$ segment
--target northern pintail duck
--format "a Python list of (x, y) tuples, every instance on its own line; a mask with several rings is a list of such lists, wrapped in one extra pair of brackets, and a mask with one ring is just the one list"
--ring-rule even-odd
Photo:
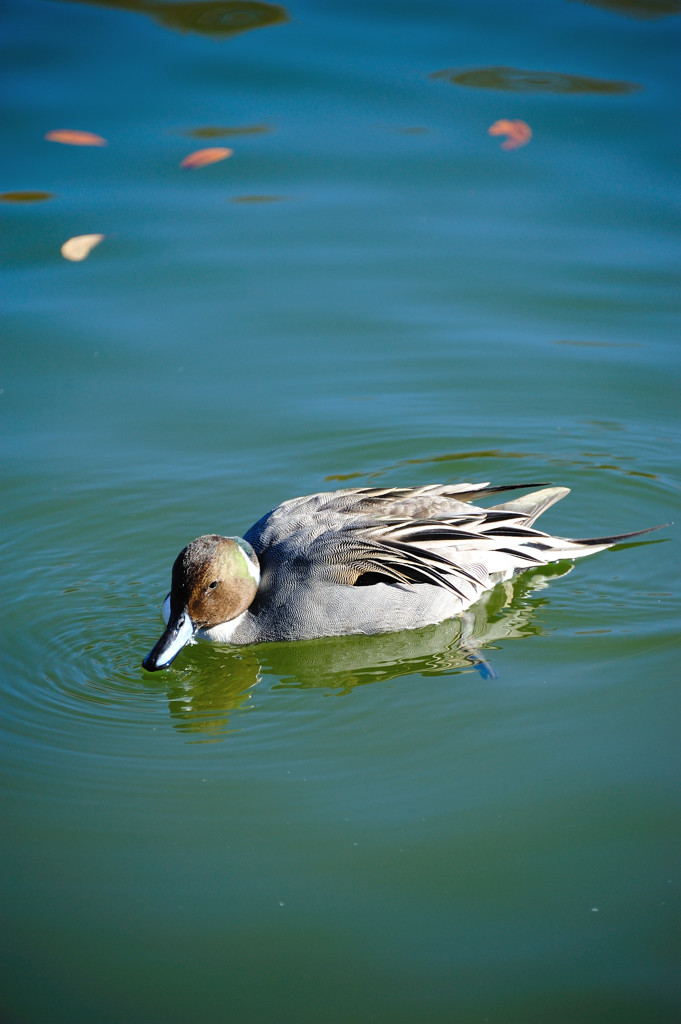
[(533, 527), (540, 514), (570, 492), (566, 487), (546, 487), (486, 509), (473, 503), (493, 493), (537, 485), (494, 486), (464, 483), (406, 488), (353, 488), (298, 497), (284, 502), (262, 517), (242, 538), (207, 535), (199, 537), (182, 550), (173, 564), (171, 588), (162, 608), (167, 628), (142, 664), (151, 672), (168, 667), (186, 643), (196, 636), (237, 645), (353, 634), (378, 634), (434, 624), (459, 615), (491, 587), (525, 569), (595, 553), (638, 533), (578, 540), (554, 537)]

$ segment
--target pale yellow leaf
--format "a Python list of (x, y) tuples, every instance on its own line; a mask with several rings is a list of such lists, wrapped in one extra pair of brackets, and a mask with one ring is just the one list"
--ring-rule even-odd
[(70, 261), (76, 262), (84, 260), (89, 254), (105, 237), (103, 234), (87, 234), (72, 237), (65, 242), (61, 247), (61, 253), (64, 258)]

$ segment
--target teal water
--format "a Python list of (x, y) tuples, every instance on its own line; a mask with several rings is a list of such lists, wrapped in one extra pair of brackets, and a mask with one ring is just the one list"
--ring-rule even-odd
[[(679, 553), (679, 268), (678, 147), (681, 5), (673, 2), (345, 2), (250, 3), (8, 0), (2, 11), (4, 157), (0, 174), (3, 285), (0, 395), (4, 596), (0, 681), (1, 893), (0, 1017), (9, 1024), (320, 1021), (662, 1024), (679, 1020)], [(661, 533), (493, 593), (476, 611), (474, 635), (497, 677), (484, 679), (460, 648), (458, 622), (410, 633), (236, 649), (194, 645), (165, 673), (145, 674), (139, 663), (156, 638), (173, 558), (187, 541), (203, 532), (241, 533), (277, 502), (295, 495), (352, 484), (416, 484), (465, 480), (556, 482), (573, 490), (543, 521), (555, 534), (598, 535), (672, 522)], [(533, 138), (509, 151), (487, 129), (504, 118), (525, 120)], [(43, 139), (55, 128), (97, 132), (109, 145), (80, 148)], [(90, 232), (106, 237), (80, 264), (60, 256), (66, 239)], [(204, 145), (233, 148), (229, 159), (184, 172), (179, 161)]]

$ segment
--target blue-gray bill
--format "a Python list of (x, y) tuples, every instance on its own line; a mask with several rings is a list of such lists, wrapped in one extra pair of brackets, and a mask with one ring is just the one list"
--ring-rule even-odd
[(194, 626), (189, 615), (185, 610), (177, 616), (171, 618), (164, 632), (148, 655), (143, 659), (142, 666), (148, 671), (157, 671), (168, 667), (187, 643), (194, 635)]

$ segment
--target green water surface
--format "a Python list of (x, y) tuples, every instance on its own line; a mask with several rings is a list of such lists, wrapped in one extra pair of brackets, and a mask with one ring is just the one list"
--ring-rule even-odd
[[(0, 671), (1, 907), (0, 1014), (3, 1024), (253, 1024), (296, 1021), (302, 1024), (675, 1024), (681, 1013), (679, 958), (679, 388), (678, 162), (680, 6), (676, 3), (467, 0), (265, 3), (8, 0), (3, 9), (2, 311), (0, 388), (3, 602)], [(161, 631), (160, 609), (177, 551), (200, 533), (240, 534), (281, 499), (334, 487), (462, 481), (566, 484), (573, 493), (541, 521), (553, 533), (589, 537), (671, 523), (658, 534), (495, 591), (467, 623), (490, 671), (469, 657), (456, 622), (409, 633), (240, 648), (189, 646), (166, 673), (145, 674), (140, 662)], [(505, 151), (487, 129), (498, 119), (523, 119), (533, 134), (526, 146)], [(65, 261), (59, 248), (70, 237), (91, 232), (106, 236), (82, 263)], [(83, 148), (44, 140), (56, 128), (97, 132), (109, 145)], [(179, 169), (185, 155), (206, 146), (232, 148), (230, 158), (193, 170)]]

